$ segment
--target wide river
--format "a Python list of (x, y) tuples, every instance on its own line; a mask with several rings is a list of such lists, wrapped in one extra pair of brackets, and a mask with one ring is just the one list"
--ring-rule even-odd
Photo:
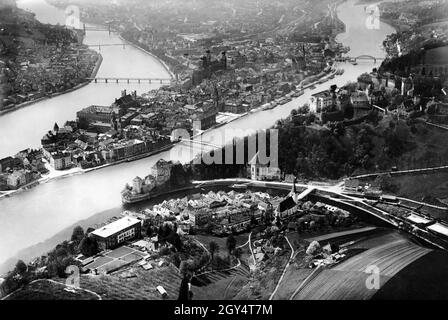
[[(160, 158), (178, 160), (182, 162), (189, 161), (198, 150), (191, 151), (187, 146), (178, 145), (170, 151), (140, 160), (48, 182), (31, 189), (0, 200), (0, 263), (4, 263), (0, 272), (5, 272), (17, 258), (27, 259), (41, 254), (55, 245), (59, 241), (70, 236), (69, 227), (78, 222), (90, 218), (88, 222), (80, 222), (84, 227), (93, 222), (92, 218), (99, 212), (108, 212), (109, 216), (121, 211), (120, 192), (125, 184), (137, 175), (144, 176), (148, 174), (152, 165)], [(42, 135), (53, 127), (56, 121), (60, 126), (67, 120), (75, 119), (77, 110), (92, 104), (108, 105), (118, 96), (123, 89), (132, 90), (142, 93), (157, 87), (157, 84), (98, 84), (92, 83), (75, 91), (43, 101), (4, 115), (0, 117), (0, 158), (11, 154), (28, 147), (39, 147)], [(307, 102), (312, 93), (326, 89), (332, 84), (343, 85), (378, 65), (368, 59), (355, 66), (344, 62), (339, 66), (345, 70), (344, 74), (318, 86), (313, 90), (307, 90), (304, 95), (287, 104), (268, 111), (254, 113), (204, 134), (203, 140), (219, 145), (231, 140), (235, 136), (241, 136), (259, 129), (270, 128), (276, 120), (287, 117), (291, 110)], [(349, 0), (338, 7), (338, 16), (346, 25), (346, 33), (338, 35), (338, 40), (351, 48), (350, 56), (368, 54), (378, 57), (384, 56), (381, 44), (386, 36), (395, 30), (388, 25), (381, 23), (379, 29), (368, 29), (365, 24), (366, 16), (363, 5), (355, 5), (355, 0)], [(100, 48), (103, 60), (97, 76), (136, 77), (168, 77), (168, 73), (158, 60), (138, 49), (128, 45), (124, 49), (120, 46), (106, 47)], [(18, 6), (32, 11), (41, 22), (55, 24), (65, 24), (64, 12), (46, 4), (45, 0), (18, 0)], [(123, 43), (117, 35), (111, 35), (106, 31), (88, 31), (85, 40), (85, 44), (112, 43)], [(62, 235), (60, 230), (67, 230)], [(39, 244), (32, 249), (27, 248)], [(54, 236), (59, 232), (59, 238)]]

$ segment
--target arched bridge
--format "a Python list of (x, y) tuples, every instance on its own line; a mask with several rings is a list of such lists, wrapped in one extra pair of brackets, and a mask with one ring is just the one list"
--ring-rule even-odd
[(384, 58), (377, 58), (370, 55), (362, 55), (358, 56), (354, 58), (353, 57), (354, 61), (355, 61), (359, 59), (368, 60), (374, 60), (375, 64), (377, 61), (377, 60), (381, 60)]
[(370, 55), (364, 54), (365, 55), (360, 55), (356, 57), (352, 57), (348, 56), (340, 57), (336, 58), (336, 61), (347, 62), (355, 62), (358, 60), (373, 60), (375, 64), (378, 60), (384, 60), (384, 58), (380, 57), (375, 57)]

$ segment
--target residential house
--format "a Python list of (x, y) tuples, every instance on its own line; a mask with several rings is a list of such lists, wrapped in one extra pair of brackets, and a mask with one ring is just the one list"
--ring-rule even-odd
[(329, 90), (325, 90), (314, 94), (310, 97), (309, 104), (310, 112), (320, 112), (321, 110), (330, 106), (333, 104), (333, 99), (332, 94)]

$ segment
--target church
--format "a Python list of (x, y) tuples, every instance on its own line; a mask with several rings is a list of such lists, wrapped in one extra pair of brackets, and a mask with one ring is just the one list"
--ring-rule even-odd
[(251, 179), (254, 180), (280, 180), (281, 176), (281, 172), (279, 168), (270, 166), (270, 163), (266, 164), (260, 162), (259, 156), (259, 152), (258, 151), (255, 155), (249, 162), (251, 174)]

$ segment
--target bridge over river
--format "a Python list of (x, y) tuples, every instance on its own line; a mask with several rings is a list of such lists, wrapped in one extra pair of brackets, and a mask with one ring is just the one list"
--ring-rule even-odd
[(367, 54), (363, 54), (355, 57), (345, 56), (341, 57), (337, 57), (335, 60), (339, 62), (357, 62), (357, 60), (373, 60), (375, 64), (379, 59), (381, 61), (385, 59), (382, 57), (375, 57)]
[(148, 78), (126, 77), (96, 77), (94, 78), (88, 77), (87, 80), (94, 81), (95, 83), (100, 82), (108, 83), (111, 82), (119, 83), (120, 82), (128, 82), (126, 83), (135, 82), (141, 83), (143, 82), (151, 84), (154, 83), (166, 84), (170, 84), (172, 80), (171, 78)]

